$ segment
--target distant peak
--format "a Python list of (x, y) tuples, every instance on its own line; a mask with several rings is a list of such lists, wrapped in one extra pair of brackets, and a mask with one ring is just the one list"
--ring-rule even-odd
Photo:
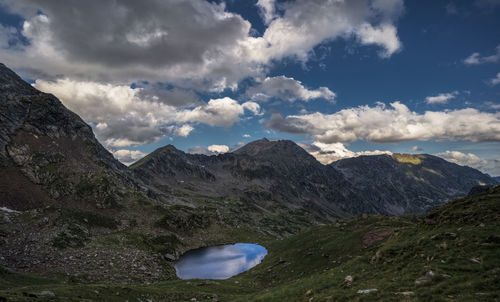
[(162, 147), (157, 148), (153, 153), (157, 153), (168, 152), (182, 152), (182, 151), (178, 149), (173, 145), (171, 144), (169, 144)]
[(244, 154), (254, 156), (262, 152), (272, 150), (280, 152), (288, 153), (293, 152), (293, 153), (302, 152), (308, 153), (304, 150), (294, 142), (290, 140), (270, 140), (266, 138), (261, 139), (250, 142), (244, 146), (233, 152), (236, 154)]

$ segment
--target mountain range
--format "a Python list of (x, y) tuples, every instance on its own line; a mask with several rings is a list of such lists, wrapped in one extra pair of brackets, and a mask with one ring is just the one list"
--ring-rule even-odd
[(363, 213), (394, 215), (413, 214), (422, 214), (452, 198), (466, 195), (472, 187), (479, 185), (491, 185), (496, 183), (494, 179), (472, 168), (458, 165), (435, 156), (424, 154), (413, 155), (403, 154), (364, 156), (339, 160), (329, 165), (324, 165), (292, 141), (286, 140), (270, 141), (266, 138), (251, 142), (231, 153), (210, 156), (184, 153), (171, 145), (159, 149), (135, 163), (130, 167), (143, 182), (165, 192), (170, 192), (174, 189), (190, 194), (237, 197), (249, 204), (254, 204), (266, 209), (277, 205), (292, 209), (306, 209), (318, 221), (326, 221), (341, 217), (347, 217)]

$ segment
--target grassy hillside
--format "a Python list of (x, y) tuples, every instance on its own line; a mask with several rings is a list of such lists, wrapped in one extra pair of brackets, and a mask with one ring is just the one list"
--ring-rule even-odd
[[(0, 274), (0, 301), (60, 301), (282, 301), (371, 301), (375, 300), (394, 301), (494, 301), (500, 300), (500, 186), (495, 186), (484, 193), (455, 200), (423, 217), (412, 216), (407, 217), (363, 216), (339, 221), (334, 224), (313, 227), (295, 236), (282, 240), (254, 239), (267, 248), (269, 252), (262, 264), (247, 272), (227, 280), (174, 280), (145, 285), (95, 284), (83, 284), (62, 276), (54, 276), (50, 279), (32, 275), (21, 275), (2, 270)], [(243, 238), (252, 241), (252, 234), (247, 232)], [(363, 290), (373, 290), (362, 294)]]

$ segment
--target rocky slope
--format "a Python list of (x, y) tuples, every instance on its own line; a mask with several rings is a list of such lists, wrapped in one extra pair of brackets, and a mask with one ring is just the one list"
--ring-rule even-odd
[[(2, 64), (0, 70), (0, 166), (3, 171), (0, 175), (0, 195), (1, 205), (17, 210), (25, 210), (58, 203), (64, 203), (69, 206), (84, 200), (101, 208), (112, 207), (118, 198), (133, 186), (133, 182), (127, 169), (99, 144), (89, 127), (79, 116), (68, 110), (52, 95), (39, 92)], [(89, 192), (86, 183), (101, 183), (101, 187), (93, 187)], [(106, 188), (102, 183), (108, 183)]]
[(340, 171), (351, 184), (356, 188), (359, 198), (372, 204), (378, 209), (379, 213), (385, 213), (395, 215), (410, 214), (414, 213), (421, 214), (453, 198), (466, 195), (472, 187), (479, 185), (492, 185), (496, 182), (490, 177), (473, 168), (457, 165), (435, 156), (424, 154), (417, 155), (401, 154), (387, 155), (363, 156), (336, 161), (329, 165)]

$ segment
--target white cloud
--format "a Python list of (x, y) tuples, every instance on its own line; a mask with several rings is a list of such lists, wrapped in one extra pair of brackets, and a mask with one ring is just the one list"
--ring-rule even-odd
[(213, 126), (228, 127), (239, 121), (240, 116), (244, 114), (246, 109), (255, 115), (260, 115), (260, 106), (254, 102), (247, 102), (240, 104), (236, 101), (228, 97), (223, 98), (210, 100), (206, 105), (195, 107), (194, 109), (181, 111), (176, 115), (176, 120), (184, 122), (198, 122)]
[(459, 94), (458, 91), (453, 91), (455, 92), (447, 93), (442, 93), (435, 96), (430, 96), (426, 97), (426, 102), (429, 104), (440, 104), (447, 103), (449, 100), (454, 98)]
[(315, 90), (310, 90), (303, 86), (301, 82), (292, 78), (281, 76), (275, 77), (268, 77), (262, 82), (255, 86), (250, 88), (246, 91), (246, 95), (250, 97), (251, 99), (261, 101), (266, 101), (272, 98), (276, 98), (292, 102), (299, 100), (306, 101), (321, 98), (333, 101), (336, 94), (326, 87), (321, 87)]
[(500, 60), (500, 46), (499, 44), (496, 48), (496, 54), (495, 54), (488, 56), (481, 57), (479, 52), (475, 52), (470, 55), (470, 56), (463, 60), (466, 65), (475, 65), (487, 63), (492, 63), (499, 62)]
[(113, 152), (114, 157), (118, 159), (121, 162), (126, 165), (129, 165), (142, 158), (147, 155), (141, 151), (133, 150), (120, 149)]
[(225, 153), (229, 151), (229, 147), (226, 145), (211, 145), (206, 148), (211, 152), (216, 153)]
[(265, 24), (268, 24), (276, 17), (275, 12), (275, 0), (258, 0), (256, 4), (259, 8), (259, 10)]
[(229, 127), (239, 121), (240, 117), (245, 114), (255, 115), (260, 114), (260, 106), (254, 102), (246, 102), (242, 104), (229, 98), (213, 99), (192, 108), (181, 108), (170, 105), (166, 102), (154, 97), (147, 99), (143, 98), (141, 94), (142, 88), (133, 88), (123, 85), (102, 84), (94, 82), (81, 82), (68, 79), (60, 79), (56, 81), (49, 81), (37, 80), (34, 85), (38, 89), (55, 95), (71, 110), (78, 114), (93, 126), (97, 137), (107, 148), (118, 148), (157, 141), (167, 134), (186, 137), (194, 128), (192, 124), (203, 123), (212, 126), (220, 126)]
[(373, 44), (381, 46), (384, 50), (379, 53), (380, 57), (387, 58), (391, 56), (396, 52), (400, 50), (402, 46), (397, 35), (397, 30), (395, 26), (391, 24), (383, 24), (377, 27), (373, 27), (370, 23), (365, 23), (361, 25), (357, 31), (357, 34), (362, 44), (367, 45)]
[(191, 125), (185, 124), (180, 127), (175, 129), (173, 133), (177, 136), (186, 137), (190, 134), (193, 129), (194, 131), (194, 129)]
[(353, 152), (353, 151), (347, 149), (344, 144), (340, 143), (335, 143), (327, 144), (315, 141), (311, 144), (298, 144), (307, 151), (313, 156), (320, 162), (326, 165), (338, 160), (346, 158), (350, 158), (365, 155), (377, 155), (386, 154), (390, 155), (393, 153), (389, 151), (382, 151), (378, 150), (370, 151)]
[(201, 154), (210, 156), (211, 155), (217, 155), (223, 153), (229, 152), (230, 148), (226, 145), (211, 145), (207, 147), (205, 147), (197, 146), (189, 149), (187, 153), (194, 154)]
[(467, 166), (477, 169), (485, 173), (495, 176), (500, 174), (500, 158), (490, 160), (481, 158), (476, 155), (472, 153), (464, 153), (457, 151), (451, 151), (447, 150), (447, 151), (435, 154), (435, 155), (440, 157), (446, 160), (460, 165)]
[(242, 137), (245, 138), (249, 138), (252, 136), (249, 134), (243, 134)]
[(495, 85), (500, 84), (500, 72), (498, 73), (497, 73), (496, 77), (490, 80), (491, 85)]
[(394, 102), (388, 107), (380, 102), (376, 107), (363, 106), (342, 110), (332, 114), (315, 113), (303, 115), (291, 115), (284, 118), (277, 114), (273, 114), (267, 124), (267, 128), (272, 128), (283, 132), (313, 134), (316, 141), (325, 143), (350, 142), (357, 140), (365, 140), (382, 143), (397, 142), (416, 140), (439, 140), (462, 141), (500, 141), (500, 112), (494, 113), (481, 112), (476, 109), (468, 108), (457, 110), (435, 111), (427, 111), (422, 114), (410, 111), (407, 106), (398, 102)]
[[(363, 46), (372, 44), (381, 46), (384, 50), (379, 54), (383, 57), (388, 57), (402, 48), (393, 22), (404, 12), (403, 0), (345, 1), (315, 0), (317, 1), (296, 1), (283, 4), (284, 10), (283, 16), (274, 19), (269, 25), (262, 37), (249, 38), (241, 41), (240, 57), (246, 57), (253, 61), (265, 63), (269, 61), (291, 56), (303, 61), (307, 60), (312, 49), (323, 42), (343, 38), (357, 37)], [(374, 19), (380, 21), (375, 23)]]

